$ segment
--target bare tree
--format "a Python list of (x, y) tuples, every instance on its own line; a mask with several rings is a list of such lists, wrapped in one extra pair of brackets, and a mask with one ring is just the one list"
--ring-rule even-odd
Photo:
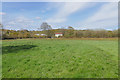
[(51, 30), (53, 28), (45, 22), (44, 21), (41, 25), (40, 29), (45, 30)]
[(47, 24), (49, 23), (43, 22), (40, 27), (41, 30), (45, 32), (44, 33), (48, 36), (46, 37), (51, 38), (54, 33), (53, 34), (52, 27), (49, 25)]

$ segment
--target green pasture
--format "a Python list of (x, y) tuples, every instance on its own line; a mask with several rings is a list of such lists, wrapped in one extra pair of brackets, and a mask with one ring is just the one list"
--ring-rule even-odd
[(78, 40), (62, 39), (22, 39), (24, 40), (21, 39), (17, 40), (3, 40), (2, 45), (2, 77), (5, 78), (117, 78), (118, 76), (118, 41), (116, 40), (108, 40), (110, 39), (104, 40), (82, 40), (76, 39)]

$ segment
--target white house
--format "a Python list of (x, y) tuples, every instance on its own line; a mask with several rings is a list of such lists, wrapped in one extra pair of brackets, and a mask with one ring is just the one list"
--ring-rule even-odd
[(36, 34), (34, 35), (41, 36), (48, 36), (45, 34)]
[(40, 34), (36, 34), (34, 35), (40, 36)]
[(59, 38), (57, 37), (62, 36), (64, 35), (61, 33), (55, 33), (55, 37)]
[(48, 36), (45, 34), (41, 34), (41, 36)]

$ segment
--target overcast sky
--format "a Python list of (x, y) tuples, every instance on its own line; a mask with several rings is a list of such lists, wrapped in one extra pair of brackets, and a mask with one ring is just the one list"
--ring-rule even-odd
[(36, 30), (39, 28), (42, 22), (46, 22), (52, 26), (52, 28), (56, 29), (59, 28), (66, 28), (69, 26), (71, 26), (75, 28), (76, 29), (104, 29), (113, 30), (118, 28), (118, 3), (116, 2), (3, 2), (2, 7), (2, 12), (0, 12), (0, 15), (2, 15), (2, 20), (3, 24), (6, 29), (13, 29), (17, 30), (21, 29)]

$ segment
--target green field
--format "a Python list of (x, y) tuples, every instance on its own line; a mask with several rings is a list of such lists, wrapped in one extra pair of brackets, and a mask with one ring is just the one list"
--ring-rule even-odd
[(5, 78), (117, 78), (118, 76), (118, 40), (111, 40), (107, 39), (99, 40), (100, 39), (94, 40), (82, 40), (78, 39), (74, 40), (68, 39), (27, 39), (22, 40), (4, 40), (2, 44), (3, 44), (3, 48), (2, 61), (2, 77)]

